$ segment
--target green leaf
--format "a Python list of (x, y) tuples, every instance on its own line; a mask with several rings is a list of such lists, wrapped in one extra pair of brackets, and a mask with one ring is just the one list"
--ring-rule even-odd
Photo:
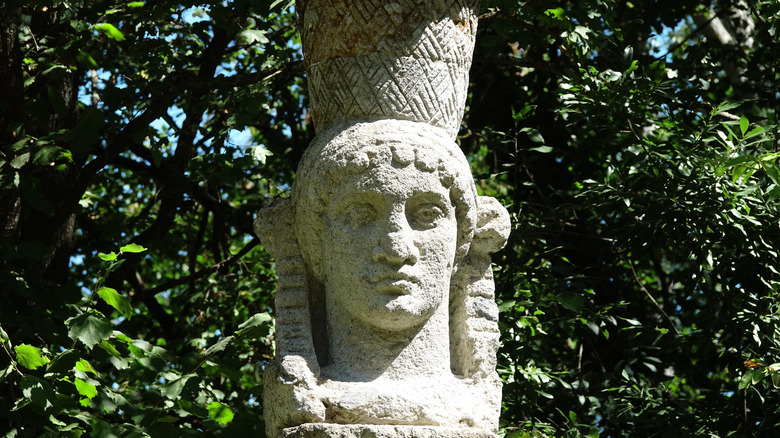
[(237, 34), (237, 39), (242, 41), (246, 44), (252, 44), (256, 42), (260, 44), (264, 44), (268, 43), (268, 39), (265, 35), (265, 31), (254, 29), (246, 29)]
[(2, 383), (6, 378), (6, 377), (12, 373), (14, 369), (13, 364), (9, 364), (5, 369), (0, 370), (0, 383)]
[(270, 6), (271, 11), (279, 5), (283, 5), (281, 9), (283, 9), (282, 10), (290, 8), (294, 2), (294, 0), (275, 0)]
[(14, 347), (16, 354), (16, 359), (19, 364), (29, 369), (34, 370), (50, 362), (49, 358), (42, 354), (41, 349), (27, 344), (22, 344)]
[(560, 8), (548, 9), (543, 13), (546, 15), (553, 18), (553, 19), (560, 20), (564, 19), (565, 15), (565, 13), (563, 9), (559, 7)]
[(137, 8), (142, 7), (144, 6), (144, 2), (140, 1), (135, 1), (127, 3), (127, 7), (130, 8)]
[(739, 123), (742, 136), (744, 137), (746, 133), (749, 126), (749, 122), (747, 118), (743, 115), (740, 119)]
[(21, 378), (19, 387), (21, 387), (23, 396), (40, 409), (44, 409), (48, 407), (59, 405), (56, 394), (50, 383), (46, 381), (30, 375), (26, 375)]
[(118, 255), (116, 253), (112, 252), (108, 254), (102, 253), (98, 253), (98, 257), (103, 260), (106, 261), (112, 261), (116, 260)]
[(515, 300), (508, 300), (501, 302), (498, 306), (498, 307), (499, 312), (505, 312), (512, 309), (515, 306), (516, 302)]
[(20, 169), (23, 166), (28, 162), (30, 157), (30, 152), (26, 152), (16, 157), (12, 160), (11, 160), (9, 164), (12, 168), (16, 169)]
[(97, 372), (92, 366), (86, 359), (81, 359), (75, 364), (74, 368), (79, 371), (81, 371), (87, 373), (91, 373), (96, 376), (97, 376)]
[(631, 64), (627, 70), (625, 71), (625, 75), (627, 75), (634, 71), (638, 69), (638, 60), (633, 60)]
[(233, 420), (234, 415), (228, 406), (222, 403), (218, 402), (211, 402), (207, 407), (209, 418), (215, 421), (220, 424), (226, 424)]
[(561, 294), (559, 301), (564, 308), (571, 310), (578, 313), (583, 309), (585, 301), (582, 296), (573, 292), (568, 291)]
[(93, 57), (89, 53), (82, 51), (84, 50), (79, 49), (79, 52), (77, 56), (77, 60), (83, 64), (92, 68), (97, 69), (99, 66)]
[(121, 247), (120, 250), (121, 253), (138, 253), (143, 252), (147, 250), (148, 249), (140, 245), (133, 243), (129, 244)]
[(213, 345), (206, 350), (202, 355), (206, 357), (209, 357), (216, 353), (225, 349), (234, 338), (235, 337), (231, 335), (223, 338)]
[(715, 115), (725, 112), (738, 107), (744, 103), (744, 101), (728, 101), (721, 104), (714, 109), (712, 114)]
[(553, 151), (553, 148), (549, 146), (537, 146), (539, 147), (534, 147), (529, 149), (529, 150), (538, 152), (543, 153), (549, 153)]
[(196, 376), (193, 374), (189, 374), (180, 377), (161, 388), (161, 393), (166, 397), (172, 400), (176, 400), (180, 395), (188, 380)]
[(760, 369), (755, 369), (751, 370), (748, 370), (743, 376), (740, 380), (738, 387), (740, 389), (744, 389), (758, 382), (762, 379), (763, 375), (763, 371)]
[[(274, 319), (267, 313), (257, 313), (239, 325), (235, 335), (239, 336), (262, 337), (267, 335), (271, 331), (271, 326), (270, 322)], [(216, 347), (215, 344), (212, 348)]]
[(69, 318), (66, 322), (69, 329), (68, 334), (71, 339), (80, 340), (86, 347), (91, 348), (96, 344), (110, 337), (112, 333), (112, 325), (104, 316), (96, 316), (90, 313), (85, 313), (76, 317)]
[(97, 395), (97, 391), (96, 386), (79, 378), (75, 378), (74, 383), (77, 391), (83, 396), (90, 400)]
[(267, 313), (258, 313), (254, 315), (239, 325), (239, 329), (238, 334), (248, 329), (262, 325), (270, 322), (273, 318)]
[(104, 300), (108, 304), (117, 310), (122, 316), (128, 317), (132, 315), (133, 309), (130, 303), (130, 298), (122, 296), (114, 289), (106, 287), (102, 287), (96, 291), (98, 296)]
[(109, 341), (105, 340), (98, 344), (99, 347), (114, 357), (117, 358), (121, 356), (119, 352)]
[(94, 24), (94, 28), (108, 37), (117, 41), (122, 41), (126, 39), (123, 33), (113, 25), (109, 23), (100, 23), (95, 25)]
[(767, 193), (768, 195), (768, 202), (772, 202), (780, 198), (780, 185), (772, 185), (768, 191)]

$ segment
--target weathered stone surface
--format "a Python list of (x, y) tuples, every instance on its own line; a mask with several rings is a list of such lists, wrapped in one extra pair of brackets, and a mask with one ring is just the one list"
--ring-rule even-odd
[(284, 430), (281, 436), (285, 438), (412, 438), (438, 438), (442, 437), (461, 438), (497, 438), (495, 434), (488, 432), (471, 429), (416, 426), (343, 425), (333, 424), (314, 424), (310, 423)]
[[(303, 157), (290, 199), (280, 201), (258, 218), (258, 233), (277, 260), (280, 285), (277, 295), (277, 360), (267, 370), (264, 393), (269, 436), (277, 436), (283, 428), (306, 422), (361, 424), (425, 425), (495, 431), (500, 405), (500, 383), (494, 369), (498, 332), (489, 254), (503, 247), (509, 231), (508, 214), (494, 199), (477, 196), (467, 161), (455, 143), (439, 128), (411, 121), (379, 120), (336, 123), (317, 136)], [(305, 286), (299, 278), (305, 272)]]
[(442, 128), (453, 138), (458, 132), (463, 114), (468, 84), (468, 72), (471, 64), (477, 25), (478, 0), (307, 0), (296, 3), (302, 16), (302, 38), (309, 83), (312, 119), (318, 132), (335, 121), (386, 118), (420, 121)]
[(497, 429), (502, 387), (495, 371), (498, 328), (490, 255), (504, 246), (510, 229), (508, 213), (495, 199), (477, 196), (467, 160), (453, 140), (462, 115), (476, 22), (476, 0), (310, 0), (297, 3), (303, 25), (303, 42), (317, 135), (303, 156), (289, 199), (280, 199), (261, 212), (254, 226), (267, 250), (276, 258), (279, 285), (276, 300), (276, 358), (266, 369), (264, 381), (264, 413), (268, 436), (389, 437), (493, 437)]

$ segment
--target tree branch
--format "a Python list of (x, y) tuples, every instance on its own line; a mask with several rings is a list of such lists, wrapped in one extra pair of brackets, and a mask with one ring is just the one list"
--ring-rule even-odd
[(254, 237), (251, 241), (238, 252), (219, 262), (187, 276), (181, 277), (167, 282), (151, 289), (144, 290), (143, 293), (147, 294), (152, 296), (175, 287), (206, 276), (218, 271), (225, 269), (238, 261), (251, 250), (258, 246), (260, 242), (258, 238)]
[(640, 280), (634, 267), (630, 260), (626, 260), (623, 256), (620, 256), (620, 259), (627, 263), (631, 270), (634, 279), (640, 288), (647, 296), (657, 309), (664, 317), (670, 326), (677, 336), (680, 336), (680, 333), (674, 323), (668, 315)]

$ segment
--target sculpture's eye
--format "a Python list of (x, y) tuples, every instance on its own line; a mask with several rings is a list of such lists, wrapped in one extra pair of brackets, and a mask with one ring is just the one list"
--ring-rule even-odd
[(367, 203), (357, 202), (348, 205), (344, 210), (343, 215), (344, 221), (348, 226), (357, 227), (365, 225), (374, 220), (376, 216), (376, 211), (373, 206)]
[(440, 220), (446, 216), (444, 208), (434, 203), (423, 203), (411, 209), (409, 219), (411, 224), (415, 227), (421, 229), (430, 229), (436, 227), (439, 223)]

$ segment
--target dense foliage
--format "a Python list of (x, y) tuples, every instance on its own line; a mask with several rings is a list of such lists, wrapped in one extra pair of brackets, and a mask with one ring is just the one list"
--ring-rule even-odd
[[(614, 1), (484, 0), (467, 113), (459, 139), (472, 164), (480, 191), (499, 198), (512, 213), (514, 228), (508, 247), (495, 257), (502, 334), (498, 371), (505, 382), (501, 433), (511, 437), (544, 434), (551, 436), (771, 436), (780, 429), (780, 256), (780, 156), (776, 118), (780, 101), (780, 4), (772, 0), (656, 0)], [(10, 0), (0, 4), (0, 225), (0, 431), (8, 436), (262, 436), (262, 367), (273, 355), (273, 263), (251, 231), (253, 216), (273, 197), (287, 195), (299, 157), (312, 136), (295, 13), (288, 0), (236, 0), (228, 2), (77, 0), (59, 2)]]

